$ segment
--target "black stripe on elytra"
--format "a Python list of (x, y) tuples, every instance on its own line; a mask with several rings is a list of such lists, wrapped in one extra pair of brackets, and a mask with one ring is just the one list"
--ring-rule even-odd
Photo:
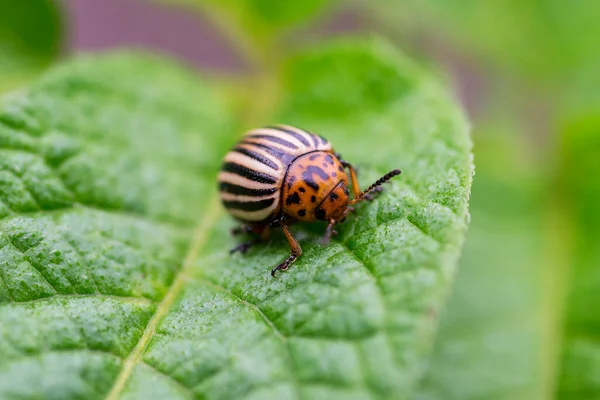
[(328, 143), (327, 139), (326, 139), (322, 136), (318, 135), (318, 136), (320, 139), (323, 145), (326, 145)]
[(279, 167), (277, 165), (267, 158), (260, 154), (242, 147), (236, 147), (232, 150), (234, 151), (243, 154), (258, 161), (263, 164), (275, 170), (279, 170)]
[(258, 134), (250, 136), (252, 137), (260, 139), (264, 139), (272, 142), (280, 144), (291, 149), (298, 149), (298, 146), (288, 141), (275, 136), (264, 134)]
[(309, 134), (313, 142), (314, 146), (317, 147), (319, 146), (319, 137), (317, 135), (310, 133)]
[(256, 189), (248, 188), (243, 186), (237, 185), (227, 182), (220, 182), (219, 187), (220, 191), (228, 193), (237, 195), (252, 196), (263, 196), (272, 194), (277, 192), (278, 188), (260, 189)]
[(238, 164), (230, 162), (227, 162), (223, 164), (222, 170), (224, 171), (233, 173), (253, 181), (268, 184), (273, 184), (277, 182), (276, 178), (270, 175), (259, 172)]
[(306, 146), (310, 146), (310, 144), (303, 135), (300, 134), (290, 129), (285, 128), (280, 126), (270, 126), (267, 128), (271, 129), (275, 129), (285, 133), (293, 137), (301, 142)]
[(258, 211), (266, 208), (270, 206), (274, 203), (275, 199), (273, 198), (257, 201), (251, 202), (253, 201), (223, 201), (224, 207), (231, 209), (236, 209), (246, 211)]
[(255, 143), (247, 141), (241, 142), (246, 145), (250, 145), (255, 146), (258, 148), (264, 149), (266, 152), (282, 161), (286, 166), (290, 164), (296, 157), (296, 155), (283, 151), (277, 148), (260, 143)]

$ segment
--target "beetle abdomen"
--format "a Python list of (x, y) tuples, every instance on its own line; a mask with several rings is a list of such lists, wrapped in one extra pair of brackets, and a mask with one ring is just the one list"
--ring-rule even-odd
[(281, 203), (281, 188), (289, 166), (297, 157), (307, 153), (320, 150), (327, 151), (332, 151), (331, 144), (323, 138), (295, 127), (283, 125), (255, 129), (247, 132), (239, 143), (226, 154), (222, 168), (218, 178), (220, 195), (222, 202), (230, 214), (239, 219), (249, 222), (262, 222), (274, 217), (279, 212)]

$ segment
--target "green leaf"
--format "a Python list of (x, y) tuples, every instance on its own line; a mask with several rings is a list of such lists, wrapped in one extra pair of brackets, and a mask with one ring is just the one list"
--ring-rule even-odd
[[(502, 131), (494, 131), (487, 125), (486, 134), (493, 133), (493, 139), (477, 136), (475, 142), (478, 153), (477, 173), (473, 187), (473, 200), (470, 206), (472, 218), (453, 293), (441, 322), (429, 368), (418, 390), (417, 400), (448, 400), (501, 399), (522, 400), (551, 398), (553, 388), (543, 378), (554, 380), (556, 371), (544, 372), (551, 365), (556, 354), (547, 338), (547, 332), (557, 328), (547, 323), (559, 310), (554, 301), (547, 299), (541, 300), (544, 290), (542, 285), (558, 276), (548, 256), (543, 251), (545, 206), (540, 176), (540, 172), (528, 157), (518, 157), (525, 144)], [(552, 298), (559, 299), (558, 292), (547, 291)]]
[(28, 0), (27, 2), (6, 0), (0, 0), (0, 92), (21, 83), (25, 79), (38, 72), (49, 64), (57, 55), (60, 49), (62, 35), (61, 16), (53, 0)]
[(467, 123), (456, 105), (434, 81), (387, 44), (371, 39), (343, 41), (300, 55), (288, 62), (280, 86), (280, 99), (267, 122), (293, 122), (329, 137), (344, 156), (359, 165), (362, 186), (395, 167), (405, 171), (378, 199), (359, 208), (356, 216), (340, 227), (340, 234), (327, 248), (317, 244), (323, 226), (293, 227), (305, 253), (288, 272), (273, 280), (268, 271), (290, 252), (281, 236), (243, 256), (227, 254), (236, 242), (228, 233), (233, 224), (216, 199), (215, 181), (221, 158), (240, 133), (236, 124), (203, 83), (165, 60), (124, 54), (80, 59), (54, 70), (26, 91), (5, 100), (0, 112), (1, 174), (3, 219), (0, 223), (0, 397), (39, 398), (168, 398), (172, 399), (287, 398), (408, 398), (423, 368), (437, 315), (450, 285), (465, 234), (472, 167)]

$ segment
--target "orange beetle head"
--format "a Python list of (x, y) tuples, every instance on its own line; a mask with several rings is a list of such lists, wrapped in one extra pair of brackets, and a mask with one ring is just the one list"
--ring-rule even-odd
[(318, 220), (329, 222), (333, 219), (339, 223), (343, 222), (348, 212), (349, 196), (349, 190), (345, 182), (341, 181), (333, 188), (317, 208), (315, 212), (315, 215)]

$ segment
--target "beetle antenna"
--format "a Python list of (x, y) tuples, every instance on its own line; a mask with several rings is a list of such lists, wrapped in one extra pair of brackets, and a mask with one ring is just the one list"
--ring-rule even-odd
[(363, 200), (368, 193), (379, 187), (388, 181), (395, 176), (396, 176), (402, 173), (398, 168), (389, 172), (383, 176), (362, 192), (349, 202), (350, 205), (355, 204)]

